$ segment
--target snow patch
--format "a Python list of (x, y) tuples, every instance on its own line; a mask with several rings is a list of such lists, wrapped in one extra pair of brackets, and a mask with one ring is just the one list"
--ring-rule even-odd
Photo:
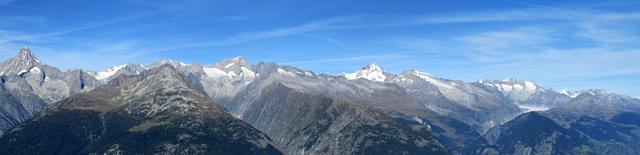
[(126, 67), (126, 64), (118, 66), (114, 66), (104, 71), (100, 72), (97, 73), (95, 77), (95, 78), (99, 80), (103, 80), (108, 78), (112, 76), (118, 71), (123, 68)]
[(449, 81), (450, 85), (454, 86), (458, 86), (459, 85), (454, 82), (450, 82)]
[(422, 79), (423, 79), (428, 82), (437, 86), (437, 87), (441, 87), (449, 89), (451, 89), (454, 87), (451, 85), (446, 83), (441, 81), (441, 80), (433, 78), (430, 74), (426, 73), (418, 72), (419, 71), (414, 71), (416, 75)]
[(41, 72), (40, 68), (36, 66), (37, 67), (33, 67), (31, 70), (30, 68), (30, 72), (35, 73), (40, 73)]
[(581, 93), (572, 92), (570, 91), (566, 88), (565, 88), (561, 90), (560, 93), (572, 98), (578, 97), (577, 96)]
[(279, 73), (283, 75), (291, 76), (295, 77), (296, 75), (297, 74), (281, 69), (282, 68), (278, 68), (277, 71)]
[(228, 73), (224, 71), (217, 68), (209, 67), (203, 67), (203, 70), (208, 77), (216, 78), (223, 77), (227, 77), (231, 78), (231, 77), (235, 76), (235, 73), (231, 74), (233, 72)]
[(356, 73), (352, 73), (348, 74), (344, 73), (342, 75), (346, 78), (350, 80), (353, 80), (358, 79), (357, 76), (357, 71)]
[(519, 108), (526, 112), (537, 111), (545, 111), (551, 108), (547, 107), (541, 106), (523, 105), (518, 105)]
[(234, 63), (229, 63), (231, 64), (228, 64), (224, 67), (227, 68), (228, 68), (234, 65)]
[(525, 81), (525, 84), (526, 88), (533, 91), (537, 89), (537, 87), (534, 83), (529, 81)]
[(524, 87), (522, 85), (518, 84), (514, 84), (513, 87), (515, 91), (524, 90)]
[(422, 124), (427, 123), (425, 122), (420, 118), (416, 116), (413, 116), (412, 119), (420, 124)]
[(17, 74), (20, 75), (27, 72), (28, 71), (24, 69), (22, 70)]
[(255, 72), (254, 72), (250, 70), (245, 67), (241, 67), (242, 72), (241, 74), (245, 76), (255, 77)]
[[(525, 90), (525, 86), (518, 84), (508, 85), (510, 84), (492, 84), (494, 85), (489, 85), (487, 86), (492, 86), (497, 87), (500, 91), (509, 92), (517, 91), (521, 91)], [(529, 86), (528, 88), (527, 86), (527, 90), (530, 90)], [(535, 92), (535, 89), (534, 90)]]

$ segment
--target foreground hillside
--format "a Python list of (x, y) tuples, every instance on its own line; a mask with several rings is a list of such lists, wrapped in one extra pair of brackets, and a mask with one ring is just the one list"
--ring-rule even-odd
[(53, 104), (38, 116), (16, 127), (0, 138), (0, 150), (5, 153), (14, 154), (87, 154), (91, 153), (110, 154), (210, 154), (281, 154), (266, 135), (242, 121), (235, 118), (222, 107), (208, 98), (196, 85), (190, 83), (171, 66), (165, 65), (155, 70), (133, 77), (123, 77), (115, 80), (91, 92), (79, 94)]

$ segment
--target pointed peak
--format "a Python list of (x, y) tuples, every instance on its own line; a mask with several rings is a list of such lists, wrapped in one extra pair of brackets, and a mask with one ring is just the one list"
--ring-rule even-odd
[(44, 65), (41, 61), (37, 59), (27, 46), (25, 47), (20, 50), (18, 54), (14, 56), (2, 63), (2, 65), (0, 69), (5, 74), (17, 74), (22, 72), (27, 71), (34, 66)]
[[(168, 92), (183, 91), (188, 91), (193, 90), (199, 93), (200, 95), (205, 94), (203, 90), (195, 84), (188, 80), (185, 75), (180, 73), (179, 68), (171, 64), (163, 64), (144, 73), (140, 74), (135, 77), (138, 84), (131, 85), (124, 89), (135, 90), (130, 92), (133, 95), (144, 95), (156, 92), (159, 90), (164, 93)], [(142, 91), (144, 93), (139, 93), (138, 91)]]
[(236, 62), (246, 62), (246, 59), (242, 56), (238, 56), (232, 59), (233, 60)]
[(238, 64), (247, 65), (248, 63), (244, 57), (242, 56), (237, 56), (237, 57), (230, 59), (225, 59), (221, 61), (221, 63), (226, 64), (232, 64), (230, 63), (236, 64), (236, 63)]
[(354, 73), (348, 74), (345, 73), (341, 74), (341, 75), (350, 80), (354, 80), (357, 79), (362, 78), (374, 81), (383, 82), (389, 77), (386, 76), (390, 73), (385, 72), (381, 67), (374, 63), (367, 64), (369, 65), (363, 67), (358, 71)]
[(26, 46), (24, 46), (20, 51), (17, 56), (21, 58), (33, 59), (37, 59), (36, 58), (29, 48)]
[(152, 70), (147, 76), (160, 75), (164, 77), (164, 78), (179, 77), (178, 72), (173, 65), (169, 64), (164, 64)]
[(164, 64), (160, 66), (159, 66), (157, 70), (159, 72), (174, 72), (177, 70), (174, 68), (175, 67), (169, 64)]
[(190, 71), (195, 72), (199, 72), (204, 71), (203, 68), (203, 66), (198, 62), (196, 61), (189, 67)]
[(198, 61), (194, 61), (192, 65), (192, 66), (201, 67), (201, 65)]
[(363, 69), (360, 70), (373, 70), (378, 71), (382, 71), (384, 70), (375, 63), (373, 62), (369, 64), (361, 68)]
[(169, 59), (164, 58), (166, 59), (163, 59), (159, 60), (155, 63), (158, 63), (162, 65), (163, 64), (169, 63), (174, 61), (171, 60)]
[(251, 68), (251, 64), (249, 64), (243, 56), (239, 56), (231, 59), (224, 59), (221, 61), (208, 67), (215, 67), (219, 69), (226, 70), (231, 70), (229, 69), (236, 70), (240, 70), (241, 67), (244, 67)]

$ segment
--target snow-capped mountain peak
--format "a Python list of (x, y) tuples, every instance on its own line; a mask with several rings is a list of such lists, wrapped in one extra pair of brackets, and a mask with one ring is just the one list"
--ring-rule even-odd
[(565, 88), (561, 90), (560, 93), (570, 97), (572, 98), (576, 98), (580, 93), (574, 92), (569, 91), (567, 88)]
[(238, 56), (232, 59), (232, 60), (236, 62), (247, 62), (245, 58), (242, 56)]
[(41, 63), (41, 61), (35, 57), (35, 56), (27, 46), (25, 45), (21, 50), (16, 57), (20, 59), (21, 60), (32, 61), (37, 63)]
[(216, 64), (203, 67), (204, 72), (210, 77), (216, 78), (223, 77), (233, 78), (239, 75), (242, 77), (248, 76), (252, 78), (255, 74), (252, 70), (253, 66), (247, 62), (243, 56), (239, 56), (232, 59), (225, 59)]
[(384, 71), (383, 69), (376, 64), (375, 63), (371, 63), (366, 66), (362, 67), (362, 70), (373, 71)]
[(247, 62), (243, 56), (239, 56), (232, 59), (225, 59), (214, 65), (217, 67), (217, 68), (226, 70), (230, 69), (233, 70), (237, 70), (241, 67), (247, 67), (251, 65)]
[(383, 82), (387, 79), (390, 74), (391, 76), (391, 74), (385, 71), (375, 63), (371, 63), (368, 65), (363, 67), (358, 71), (354, 73), (347, 74), (345, 73), (340, 74), (349, 80), (353, 80), (362, 78), (374, 81)]
[(27, 46), (24, 46), (17, 55), (14, 56), (2, 63), (1, 67), (0, 65), (1, 74), (17, 74), (22, 73), (27, 71), (34, 66), (39, 66), (44, 65), (31, 51)]

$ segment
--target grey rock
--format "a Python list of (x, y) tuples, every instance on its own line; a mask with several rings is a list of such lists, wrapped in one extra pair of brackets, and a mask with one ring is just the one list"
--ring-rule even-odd
[(0, 121), (0, 134), (19, 123), (34, 116), (48, 104), (65, 98), (77, 93), (88, 91), (100, 85), (98, 81), (87, 73), (81, 70), (63, 72), (56, 68), (47, 65), (36, 58), (30, 50), (25, 46), (18, 54), (0, 64), (0, 74), (2, 78), (3, 89), (7, 91), (9, 95), (5, 95), (6, 99), (1, 104), (8, 106), (11, 105), (18, 109), (22, 108), (29, 113), (17, 113), (13, 112), (1, 113), (7, 118), (6, 121)]
[[(80, 93), (51, 105), (37, 117), (13, 129), (0, 139), (0, 150), (6, 153), (15, 154), (33, 153), (38, 154), (92, 154), (96, 153), (105, 154), (281, 154), (266, 135), (242, 121), (233, 117), (225, 108), (214, 102), (206, 95), (199, 85), (193, 83), (185, 76), (169, 65), (164, 65), (138, 75), (128, 76), (119, 76), (105, 85), (89, 92)], [(73, 117), (68, 115), (77, 115)]]
[(288, 154), (449, 154), (444, 145), (432, 134), (424, 128), (412, 128), (362, 103), (351, 103), (335, 99), (331, 96), (307, 94), (288, 87), (280, 83), (267, 86), (263, 91), (259, 98), (247, 111), (243, 116), (244, 120), (271, 136), (279, 147)]

